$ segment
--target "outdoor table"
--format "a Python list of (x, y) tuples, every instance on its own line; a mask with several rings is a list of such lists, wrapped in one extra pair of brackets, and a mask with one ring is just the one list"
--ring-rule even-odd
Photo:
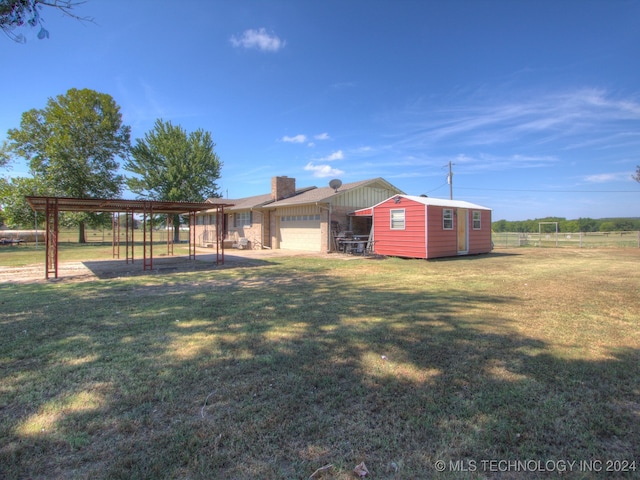
[(338, 241), (341, 251), (344, 251), (346, 253), (359, 253), (364, 254), (366, 250), (366, 245), (368, 240), (356, 239), (339, 239)]

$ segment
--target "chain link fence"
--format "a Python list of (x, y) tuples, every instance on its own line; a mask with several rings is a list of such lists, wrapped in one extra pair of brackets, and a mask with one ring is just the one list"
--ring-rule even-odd
[(494, 249), (505, 248), (528, 247), (561, 247), (584, 248), (606, 248), (610, 247), (625, 248), (640, 248), (640, 231), (622, 231), (618, 232), (585, 232), (563, 233), (564, 232), (538, 233), (492, 232), (492, 238)]

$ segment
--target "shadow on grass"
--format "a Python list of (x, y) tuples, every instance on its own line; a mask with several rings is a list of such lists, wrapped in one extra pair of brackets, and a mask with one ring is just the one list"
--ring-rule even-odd
[(494, 250), (493, 252), (487, 253), (465, 255), (461, 255), (448, 257), (441, 257), (428, 259), (429, 263), (436, 262), (461, 261), (461, 262), (468, 261), (478, 261), (478, 259), (489, 258), (512, 257), (517, 257), (523, 254), (512, 251), (507, 252), (503, 251), (498, 251)]
[(351, 468), (364, 460), (376, 478), (420, 478), (440, 475), (432, 469), (435, 460), (535, 459), (604, 460), (639, 458), (640, 419), (638, 391), (640, 352), (635, 349), (612, 351), (606, 360), (590, 361), (559, 358), (550, 354), (546, 343), (518, 335), (507, 313), (518, 298), (426, 285), (422, 287), (385, 282), (361, 285), (317, 269), (313, 274), (294, 272), (274, 263), (265, 269), (177, 275), (160, 284), (141, 285), (124, 281), (63, 285), (0, 286), (4, 310), (2, 349), (3, 381), (1, 398), (0, 473), (3, 478), (306, 478), (325, 463), (335, 465), (324, 477), (352, 478)]
[(124, 277), (136, 277), (152, 275), (165, 275), (176, 273), (191, 272), (195, 271), (202, 272), (231, 268), (254, 267), (272, 265), (274, 262), (253, 258), (229, 255), (225, 255), (223, 262), (216, 263), (215, 255), (198, 255), (195, 260), (184, 257), (155, 257), (149, 269), (145, 270), (143, 259), (139, 258), (129, 263), (125, 259), (90, 261), (82, 261), (83, 265), (88, 269), (99, 279), (103, 280)]

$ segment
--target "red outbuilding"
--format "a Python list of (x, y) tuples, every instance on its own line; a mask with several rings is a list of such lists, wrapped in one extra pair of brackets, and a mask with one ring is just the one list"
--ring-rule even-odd
[(373, 244), (371, 250), (377, 254), (383, 255), (425, 259), (463, 255), (487, 253), (492, 250), (491, 223), (491, 209), (464, 201), (440, 199), (420, 196), (396, 195), (372, 207), (355, 211), (352, 215), (372, 217), (372, 227), (370, 238)]

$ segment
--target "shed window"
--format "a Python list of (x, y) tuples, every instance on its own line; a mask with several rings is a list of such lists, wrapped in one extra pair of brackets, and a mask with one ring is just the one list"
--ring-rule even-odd
[(443, 209), (443, 229), (446, 230), (452, 230), (453, 228), (453, 209)]
[(479, 211), (473, 211), (473, 229), (476, 230), (480, 230), (481, 228), (481, 212)]
[(405, 209), (398, 209), (396, 210), (390, 210), (390, 228), (393, 230), (405, 230)]
[(234, 227), (250, 226), (252, 222), (251, 219), (252, 221), (251, 211), (247, 211), (243, 212), (235, 213), (234, 218)]

